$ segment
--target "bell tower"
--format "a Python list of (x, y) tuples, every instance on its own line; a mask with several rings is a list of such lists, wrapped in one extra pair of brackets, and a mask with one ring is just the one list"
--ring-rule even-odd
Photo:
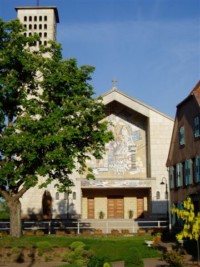
[(55, 41), (56, 39), (56, 33), (57, 23), (59, 23), (59, 17), (57, 8), (53, 6), (39, 6), (39, 0), (37, 0), (37, 6), (30, 6), (16, 7), (17, 16), (19, 20), (23, 23), (26, 28), (26, 32), (24, 33), (28, 36), (30, 36), (36, 33), (40, 36), (40, 40), (39, 44), (41, 45), (45, 45), (46, 46), (49, 40), (51, 40)]

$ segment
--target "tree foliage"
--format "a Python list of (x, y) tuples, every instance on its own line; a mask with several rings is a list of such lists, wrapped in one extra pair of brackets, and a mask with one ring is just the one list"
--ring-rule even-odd
[(177, 235), (177, 239), (179, 240), (183, 240), (181, 239), (186, 238), (198, 240), (200, 235), (200, 211), (196, 216), (194, 210), (194, 205), (190, 197), (187, 197), (185, 201), (183, 203), (183, 209), (173, 208), (172, 207), (172, 212), (178, 215), (177, 216), (177, 217), (182, 219), (184, 223), (183, 230), (179, 233)]
[(183, 209), (176, 208), (172, 208), (172, 213), (174, 213), (178, 216), (177, 217), (182, 219), (183, 221), (183, 228), (176, 236), (178, 240), (182, 240), (188, 238), (191, 240), (194, 239), (197, 241), (197, 247), (198, 263), (199, 261), (199, 248), (200, 228), (200, 213), (199, 211), (195, 216), (194, 205), (190, 197), (188, 197), (184, 200), (183, 205)]
[(105, 143), (112, 139), (112, 134), (107, 129), (107, 123), (104, 119), (104, 106), (101, 99), (93, 98), (94, 92), (90, 82), (94, 67), (84, 65), (79, 68), (75, 59), (63, 60), (60, 45), (53, 41), (46, 47), (33, 48), (35, 44), (40, 38), (36, 35), (28, 37), (23, 34), (25, 30), (18, 20), (7, 22), (0, 21), (0, 192), (9, 204), (9, 200), (18, 200), (30, 188), (38, 184), (38, 177), (45, 177), (45, 180), (41, 186), (45, 186), (55, 180), (60, 191), (65, 191), (68, 186), (73, 185), (68, 176), (75, 170), (81, 173), (86, 171), (91, 175), (91, 169), (87, 170), (86, 160), (93, 156), (98, 159), (102, 157)]

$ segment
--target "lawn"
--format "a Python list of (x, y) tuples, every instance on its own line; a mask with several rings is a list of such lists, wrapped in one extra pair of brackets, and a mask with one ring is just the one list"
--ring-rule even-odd
[[(114, 261), (125, 261), (125, 267), (142, 267), (143, 265), (142, 259), (145, 258), (155, 257), (159, 257), (160, 253), (154, 248), (148, 248), (143, 241), (151, 239), (151, 236), (138, 236), (122, 237), (118, 236), (114, 237), (108, 237), (100, 236), (96, 237), (70, 236), (60, 236), (46, 235), (44, 236), (24, 236), (18, 239), (12, 238), (8, 236), (4, 236), (0, 241), (0, 248), (5, 247), (19, 248), (22, 247), (28, 248), (37, 247), (40, 242), (47, 242), (52, 247), (61, 247), (66, 248), (70, 246), (74, 241), (80, 241), (84, 243), (86, 247), (91, 249), (96, 257), (101, 258), (105, 257), (109, 262)], [(63, 266), (71, 267), (76, 265), (64, 265)]]

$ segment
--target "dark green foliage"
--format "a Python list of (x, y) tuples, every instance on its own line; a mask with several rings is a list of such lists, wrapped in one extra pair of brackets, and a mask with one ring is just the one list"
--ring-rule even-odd
[(9, 219), (9, 211), (5, 201), (1, 200), (3, 201), (0, 201), (0, 219)]
[(104, 257), (92, 256), (88, 262), (87, 265), (87, 267), (103, 267), (103, 265), (106, 261), (106, 258)]
[[(11, 213), (11, 234), (19, 238), (21, 232), (19, 216), (13, 216), (20, 213), (20, 207), (19, 198), (30, 188), (37, 185), (39, 176), (45, 177), (45, 181), (40, 186), (46, 186), (56, 179), (58, 190), (66, 193), (73, 184), (68, 176), (75, 170), (92, 178), (92, 169), (87, 169), (86, 161), (92, 156), (100, 160), (105, 150), (104, 145), (112, 139), (112, 134), (107, 129), (107, 122), (105, 121), (104, 106), (101, 99), (93, 99), (94, 92), (90, 82), (94, 67), (90, 66), (78, 66), (75, 59), (63, 60), (60, 45), (53, 42), (49, 43), (49, 47), (41, 47), (36, 50), (32, 46), (39, 36), (26, 37), (23, 33), (24, 29), (19, 21), (4, 22), (0, 19), (0, 137), (0, 192), (7, 203)], [(17, 234), (14, 229), (13, 224), (19, 225)]]
[[(186, 239), (184, 243), (184, 249), (186, 250), (188, 254), (192, 255), (194, 259), (197, 259), (198, 257), (198, 242), (197, 244), (196, 240), (193, 239), (193, 240)], [(200, 243), (200, 238), (199, 241)], [(200, 251), (199, 252), (200, 254)]]

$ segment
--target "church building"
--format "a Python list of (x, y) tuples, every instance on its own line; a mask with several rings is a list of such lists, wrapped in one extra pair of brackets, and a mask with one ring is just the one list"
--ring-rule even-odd
[[(172, 118), (141, 102), (127, 95), (121, 91), (115, 86), (102, 96), (105, 107), (106, 120), (111, 122), (110, 129), (113, 132), (114, 140), (106, 144), (106, 152), (102, 160), (93, 159), (86, 164), (94, 169), (95, 180), (87, 180), (85, 176), (74, 172), (70, 177), (74, 183), (70, 194), (57, 192), (53, 184), (49, 185), (47, 189), (31, 188), (21, 199), (22, 207), (22, 217), (44, 216), (44, 198), (49, 199), (51, 206), (51, 211), (50, 218), (81, 218), (82, 220), (105, 219), (109, 220), (117, 219), (124, 220), (129, 219), (152, 218), (157, 218), (166, 217), (166, 213), (168, 209), (168, 193), (166, 189), (168, 185), (168, 171), (166, 167), (166, 161), (170, 144), (172, 131), (174, 122)], [(18, 17), (28, 30), (24, 33), (30, 35), (37, 32), (41, 38), (42, 45), (46, 45), (49, 40), (55, 40), (56, 36), (56, 25), (59, 21), (58, 11), (56, 7), (46, 7), (38, 6), (34, 7), (16, 7)], [(161, 183), (165, 180), (166, 186)]]

